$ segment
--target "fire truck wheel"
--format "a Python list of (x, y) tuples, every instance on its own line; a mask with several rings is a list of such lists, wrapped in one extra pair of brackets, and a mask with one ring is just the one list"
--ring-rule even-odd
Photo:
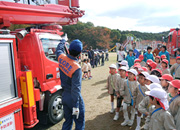
[(54, 94), (53, 94), (49, 101), (48, 106), (48, 111), (49, 119), (50, 123), (55, 124), (62, 120), (64, 116), (64, 113), (63, 108), (61, 95), (57, 92)]

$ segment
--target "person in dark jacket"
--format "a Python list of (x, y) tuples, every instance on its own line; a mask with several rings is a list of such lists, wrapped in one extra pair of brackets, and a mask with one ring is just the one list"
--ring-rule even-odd
[(93, 69), (94, 67), (94, 52), (92, 48), (92, 46), (90, 46), (90, 52), (92, 57), (89, 59), (91, 60), (90, 63)]
[(106, 51), (106, 55), (105, 60), (106, 62), (106, 60), (109, 61), (109, 56), (108, 51)]
[(104, 66), (104, 51), (102, 51), (101, 60), (101, 66)]

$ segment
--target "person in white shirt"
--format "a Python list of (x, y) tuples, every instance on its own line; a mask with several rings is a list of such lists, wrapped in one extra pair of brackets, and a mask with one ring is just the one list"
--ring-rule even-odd
[(92, 78), (91, 73), (91, 68), (92, 68), (90, 63), (90, 59), (87, 59), (88, 72), (88, 79), (91, 79)]
[(123, 59), (124, 61), (125, 56), (125, 52), (123, 46), (120, 46), (118, 51), (117, 52), (117, 60), (119, 64)]

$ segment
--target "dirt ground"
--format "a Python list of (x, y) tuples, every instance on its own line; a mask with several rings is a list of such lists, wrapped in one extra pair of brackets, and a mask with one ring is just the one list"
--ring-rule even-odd
[[(92, 74), (93, 78), (91, 80), (85, 79), (87, 80), (82, 81), (82, 91), (81, 91), (85, 104), (85, 110), (86, 108), (85, 117), (85, 130), (120, 130), (118, 129), (127, 130), (135, 130), (136, 120), (135, 121), (133, 127), (129, 127), (127, 126), (123, 127), (120, 125), (123, 121), (124, 120), (122, 114), (122, 112), (120, 112), (120, 119), (117, 121), (113, 121), (114, 114), (110, 114), (109, 112), (111, 108), (110, 99), (110, 97), (107, 92), (106, 85), (106, 81), (109, 74), (109, 70), (108, 66), (113, 63), (116, 63), (116, 54), (114, 53), (110, 53), (109, 56), (110, 60), (105, 62), (105, 66), (99, 66), (96, 68), (92, 69)], [(57, 124), (52, 126), (48, 125), (43, 125), (39, 124), (31, 130), (61, 130), (64, 120), (61, 121), (61, 122)], [(74, 124), (73, 127), (74, 129)]]

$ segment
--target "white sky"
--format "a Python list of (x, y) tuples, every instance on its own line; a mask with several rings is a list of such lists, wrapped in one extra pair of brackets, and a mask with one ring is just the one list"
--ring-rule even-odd
[(81, 10), (85, 10), (85, 16), (84, 16), (79, 20), (83, 22), (89, 22), (87, 21), (94, 23), (95, 26), (104, 26), (112, 29), (129, 30), (134, 30), (144, 32), (158, 32), (167, 31), (171, 29), (169, 28), (177, 28), (180, 23), (180, 1), (178, 0), (125, 0), (79, 0)]

